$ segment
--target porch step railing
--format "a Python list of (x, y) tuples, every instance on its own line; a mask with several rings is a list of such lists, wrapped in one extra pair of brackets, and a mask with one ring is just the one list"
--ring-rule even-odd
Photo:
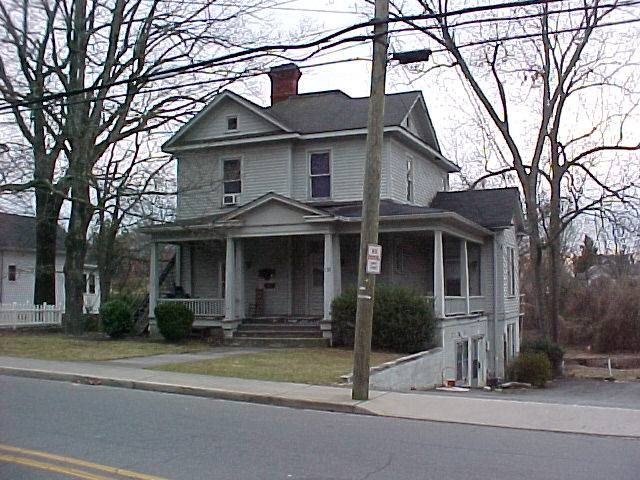
[(225, 311), (224, 298), (160, 298), (157, 303), (180, 303), (186, 306), (190, 310), (194, 312), (195, 317), (224, 317)]

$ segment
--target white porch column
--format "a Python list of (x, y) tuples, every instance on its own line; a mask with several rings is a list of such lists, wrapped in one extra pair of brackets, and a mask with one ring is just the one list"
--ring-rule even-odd
[(470, 314), (469, 282), (468, 260), (467, 245), (467, 241), (463, 239), (461, 242), (460, 252), (461, 284), (461, 293), (464, 298), (465, 296), (466, 309), (466, 313)]
[(236, 317), (241, 320), (245, 317), (245, 284), (244, 280), (245, 276), (244, 253), (244, 244), (242, 239), (237, 239), (235, 242), (235, 253), (236, 289), (236, 297), (237, 304), (235, 308)]
[(150, 322), (150, 327), (151, 333), (156, 334), (155, 314), (154, 311), (157, 304), (159, 283), (158, 272), (157, 245), (153, 240), (150, 247), (149, 286), (149, 319), (155, 319)]
[(444, 271), (443, 248), (443, 244), (442, 231), (436, 230), (438, 231), (434, 231), (434, 266), (433, 270), (434, 276), (433, 282), (434, 294), (434, 313), (437, 319), (444, 317), (445, 309), (445, 294)]
[(174, 270), (175, 272), (175, 285), (182, 287), (182, 249), (181, 245), (176, 245)]
[(323, 297), (324, 301), (324, 311), (323, 320), (330, 320), (331, 316), (330, 313), (331, 305), (334, 295), (334, 274), (333, 269), (334, 259), (333, 238), (333, 234), (325, 234), (324, 239), (324, 293)]
[(223, 322), (223, 327), (225, 338), (230, 338), (233, 336), (233, 332), (235, 325), (235, 287), (234, 283), (235, 277), (235, 240), (232, 238), (226, 238), (226, 253), (225, 276), (225, 316)]
[(342, 293), (341, 278), (341, 260), (340, 237), (338, 234), (333, 234), (333, 259), (334, 287), (334, 297), (339, 295)]

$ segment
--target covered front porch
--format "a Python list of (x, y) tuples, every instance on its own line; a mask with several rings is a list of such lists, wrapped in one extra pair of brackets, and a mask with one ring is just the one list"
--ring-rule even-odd
[[(327, 339), (331, 337), (331, 301), (347, 287), (357, 285), (359, 234), (330, 232), (319, 234), (280, 235), (263, 236), (173, 240), (176, 250), (173, 291), (159, 293), (158, 243), (154, 243), (151, 251), (150, 317), (159, 302), (181, 302), (194, 312), (198, 327), (221, 327), (228, 339), (244, 320), (252, 318), (283, 318), (292, 323), (318, 323)], [(488, 310), (486, 285), (482, 280), (491, 266), (486, 262), (488, 246), (442, 230), (426, 230), (420, 231), (385, 231), (380, 234), (380, 242), (383, 248), (382, 272), (378, 279), (378, 285), (402, 285), (430, 299), (437, 318), (450, 318), (484, 313)]]

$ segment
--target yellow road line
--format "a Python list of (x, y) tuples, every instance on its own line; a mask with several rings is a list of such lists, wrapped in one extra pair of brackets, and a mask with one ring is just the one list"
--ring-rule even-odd
[(0, 454), (0, 461), (18, 464), (33, 468), (72, 476), (86, 480), (113, 480), (113, 477), (105, 477), (80, 470), (61, 466), (50, 463), (42, 462), (22, 457), (10, 455), (4, 455)]
[(0, 450), (43, 458), (73, 465), (85, 467), (100, 471), (138, 480), (167, 480), (166, 478), (149, 475), (115, 467), (108, 466), (82, 460), (71, 457), (57, 455), (46, 452), (15, 447), (10, 445), (0, 444)]

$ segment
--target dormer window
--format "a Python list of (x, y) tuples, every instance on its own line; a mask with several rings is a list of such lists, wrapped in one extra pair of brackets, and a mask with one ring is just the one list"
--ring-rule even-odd
[(238, 117), (236, 116), (230, 116), (228, 117), (227, 118), (227, 131), (237, 131), (238, 129)]
[(323, 151), (310, 153), (309, 157), (310, 179), (310, 188), (311, 198), (329, 198), (331, 195), (331, 179), (330, 166), (331, 160), (329, 151)]

